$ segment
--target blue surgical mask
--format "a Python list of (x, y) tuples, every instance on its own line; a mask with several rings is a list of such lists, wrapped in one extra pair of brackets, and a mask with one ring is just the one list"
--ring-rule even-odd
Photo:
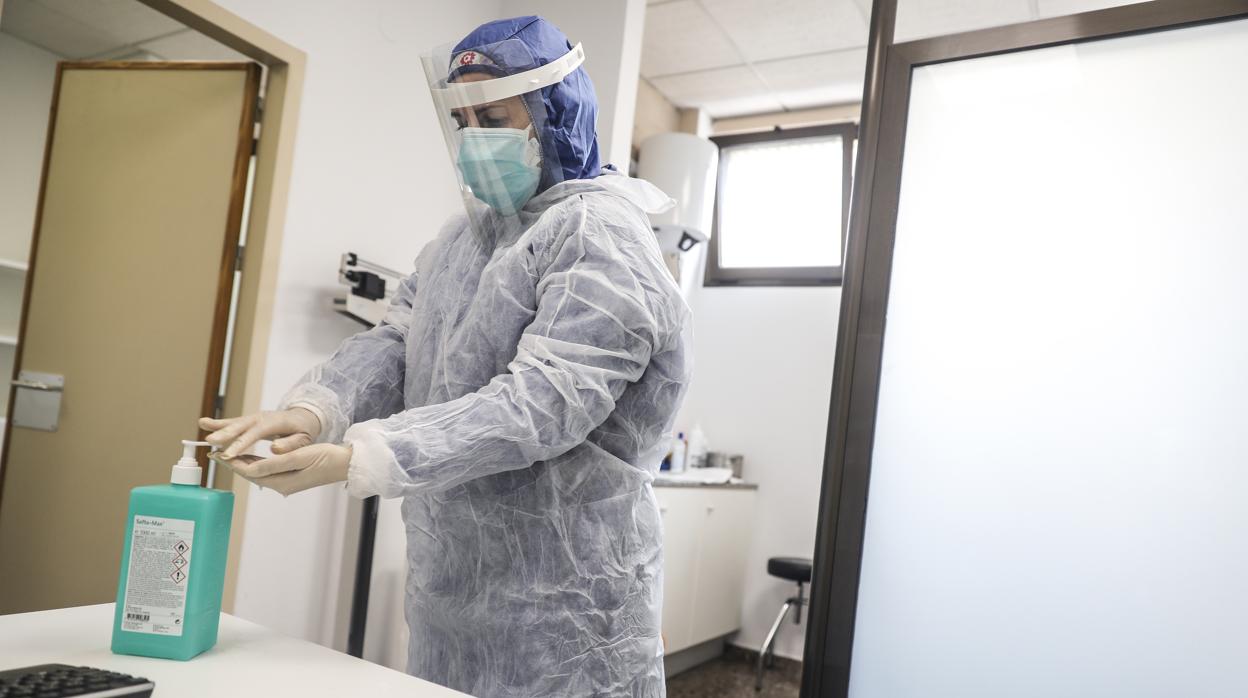
[(504, 215), (515, 215), (535, 193), (539, 183), (541, 171), (540, 145), (536, 139), (530, 136), (530, 129), (463, 127), (459, 132), (461, 141), (457, 163), (465, 182), (471, 189), (474, 196)]

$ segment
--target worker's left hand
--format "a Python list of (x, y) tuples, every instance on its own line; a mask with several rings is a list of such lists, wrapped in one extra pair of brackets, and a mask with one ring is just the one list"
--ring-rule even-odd
[(235, 472), (259, 486), (272, 489), (285, 496), (311, 488), (346, 480), (352, 452), (351, 446), (331, 444), (314, 444), (286, 453), (257, 460), (255, 456), (240, 456), (223, 462)]

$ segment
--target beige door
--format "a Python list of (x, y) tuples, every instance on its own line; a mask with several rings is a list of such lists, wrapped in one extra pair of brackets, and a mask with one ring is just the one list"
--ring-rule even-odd
[(197, 437), (196, 417), (210, 413), (219, 381), (259, 81), (259, 67), (244, 63), (63, 63), (59, 67), (14, 375), (29, 371), (64, 377), (56, 431), (22, 428), (21, 403), (34, 393), (24, 392), (15, 412), (16, 389), (9, 392), (9, 417), (0, 470), (0, 614), (110, 601), (115, 595), (129, 490), (137, 485), (168, 483), (169, 469), (180, 453), (178, 440)]

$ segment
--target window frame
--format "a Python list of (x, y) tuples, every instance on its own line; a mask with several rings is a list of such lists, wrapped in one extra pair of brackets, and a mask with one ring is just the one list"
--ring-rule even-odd
[(842, 123), (783, 129), (778, 127), (770, 131), (714, 136), (709, 139), (719, 148), (722, 163), (724, 149), (748, 144), (833, 136), (842, 138), (842, 175), (840, 240), (842, 253), (841, 265), (810, 267), (722, 267), (719, 262), (720, 208), (725, 169), (721, 167), (717, 175), (711, 234), (707, 251), (703, 286), (840, 286), (843, 279), (844, 254), (852, 188), (853, 154), (858, 132), (857, 123)]

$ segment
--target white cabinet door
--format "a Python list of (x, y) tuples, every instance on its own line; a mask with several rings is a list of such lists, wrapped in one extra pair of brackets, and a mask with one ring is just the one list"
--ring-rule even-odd
[(663, 521), (664, 535), (664, 573), (662, 629), (666, 643), (666, 652), (670, 654), (691, 645), (692, 613), (700, 530), (704, 522), (703, 490), (695, 488), (658, 487), (655, 491)]
[(733, 632), (739, 628), (744, 585), (745, 565), (753, 523), (754, 492), (750, 490), (718, 489), (706, 489), (700, 513), (700, 534), (696, 584), (693, 594), (692, 643), (697, 643)]

